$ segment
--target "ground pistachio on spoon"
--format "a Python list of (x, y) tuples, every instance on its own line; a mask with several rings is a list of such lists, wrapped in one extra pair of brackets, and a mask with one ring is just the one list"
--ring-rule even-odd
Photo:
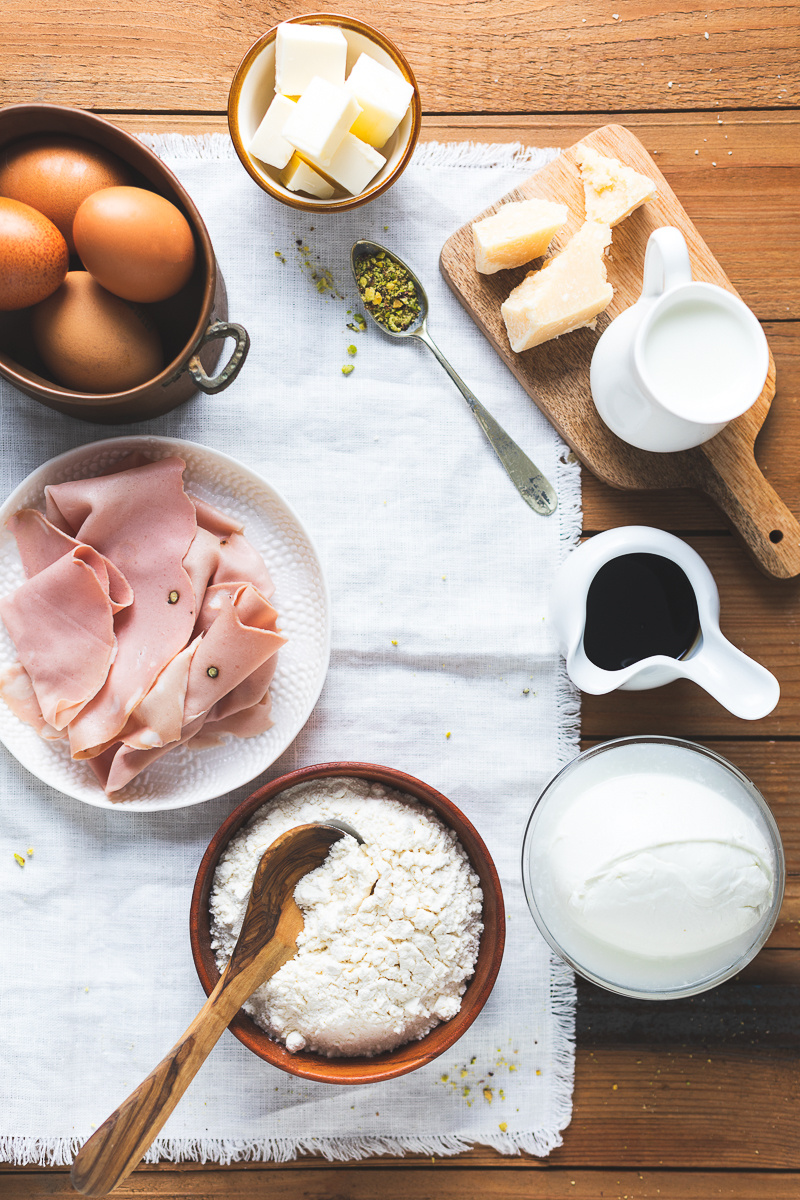
[(420, 307), (415, 287), (406, 268), (382, 251), (359, 259), (358, 287), (362, 299), (373, 318), (391, 332), (401, 332), (410, 327), (419, 317)]

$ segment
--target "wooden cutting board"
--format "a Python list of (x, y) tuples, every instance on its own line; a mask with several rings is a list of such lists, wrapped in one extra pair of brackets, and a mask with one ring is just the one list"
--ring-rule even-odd
[[(607, 125), (582, 140), (602, 153), (615, 157), (656, 181), (659, 194), (615, 228), (608, 260), (608, 278), (615, 292), (608, 310), (598, 318), (597, 330), (581, 329), (517, 355), (510, 348), (499, 306), (529, 270), (529, 266), (482, 276), (475, 269), (471, 222), (461, 227), (444, 245), (439, 263), (447, 283), (520, 382), (586, 467), (607, 484), (624, 489), (698, 488), (717, 504), (765, 574), (781, 579), (800, 575), (800, 525), (768, 483), (755, 462), (754, 444), (775, 393), (775, 369), (772, 354), (766, 385), (754, 406), (709, 442), (685, 452), (660, 454), (639, 450), (622, 441), (605, 426), (594, 407), (589, 386), (590, 361), (597, 340), (610, 321), (640, 298), (645, 247), (652, 230), (669, 224), (680, 228), (688, 244), (694, 278), (714, 283), (736, 293), (734, 288), (640, 140), (621, 125)], [(570, 210), (570, 221), (554, 238), (550, 253), (559, 252), (584, 220), (584, 195), (573, 147), (473, 219), (489, 216), (505, 202), (538, 197), (563, 202)]]

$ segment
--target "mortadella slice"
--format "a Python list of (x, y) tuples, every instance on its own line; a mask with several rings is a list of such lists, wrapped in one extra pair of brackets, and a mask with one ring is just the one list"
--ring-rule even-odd
[(203, 721), (202, 716), (185, 728), (180, 739), (162, 747), (147, 749), (130, 748), (117, 742), (98, 755), (88, 761), (98, 781), (112, 800), (116, 799), (114, 794), (122, 789), (145, 768), (168, 752), (190, 741), (193, 736), (200, 731)]
[(48, 516), (53, 523), (93, 546), (116, 564), (134, 590), (135, 602), (116, 617), (117, 653), (104, 686), (69, 726), (70, 746), (73, 758), (91, 758), (117, 740), (133, 709), (151, 688), (164, 668), (190, 641), (196, 613), (193, 585), (182, 564), (197, 530), (194, 506), (182, 487), (184, 464), (179, 458), (170, 458), (107, 476), (51, 486), (46, 489)]
[(67, 737), (66, 732), (56, 730), (44, 720), (29, 677), (19, 660), (0, 670), (0, 696), (7, 706), (20, 720), (29, 725), (45, 740), (61, 740)]
[(77, 545), (71, 552), (63, 555), (27, 580), (10, 596), (0, 602), (0, 614), (17, 651), (18, 658), (28, 674), (45, 721), (59, 731), (79, 716), (105, 686), (117, 649), (114, 628), (114, 613), (109, 594), (109, 580), (100, 556), (90, 547)]
[(214, 585), (209, 588), (195, 630), (204, 635), (192, 659), (187, 687), (184, 719), (187, 723), (208, 712), (221, 698), (229, 693), (277, 652), (286, 640), (275, 629), (277, 613), (252, 584), (240, 585)]
[(7, 526), (15, 538), (26, 577), (30, 578), (50, 566), (60, 558), (82, 546), (81, 558), (96, 571), (99, 579), (106, 581), (113, 614), (128, 606), (133, 602), (133, 591), (124, 576), (111, 561), (92, 547), (79, 541), (57, 528), (40, 511), (33, 509), (18, 510), (9, 520)]

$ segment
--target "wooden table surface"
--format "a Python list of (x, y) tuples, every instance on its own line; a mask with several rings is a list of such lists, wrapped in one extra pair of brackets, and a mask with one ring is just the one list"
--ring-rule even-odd
[[(618, 493), (584, 473), (584, 528), (589, 533), (628, 523), (652, 524), (684, 536), (705, 558), (720, 585), (723, 632), (779, 676), (783, 697), (772, 715), (752, 725), (736, 720), (691, 684), (583, 700), (583, 743), (651, 731), (696, 739), (727, 756), (753, 778), (772, 806), (784, 840), (788, 877), (781, 918), (767, 946), (741, 976), (701, 997), (669, 1003), (626, 1002), (588, 984), (579, 986), (574, 1114), (562, 1147), (545, 1160), (502, 1157), (481, 1149), (454, 1159), (373, 1160), (361, 1165), (333, 1165), (308, 1158), (292, 1165), (246, 1164), (229, 1169), (174, 1166), (137, 1171), (117, 1194), (143, 1197), (310, 1198), (496, 1198), (705, 1200), (710, 1197), (783, 1199), (800, 1195), (800, 679), (798, 582), (775, 582), (759, 575), (710, 503), (691, 492)], [(800, 21), (790, 0), (727, 0), (710, 10), (690, 0), (430, 0), (425, 4), (394, 0), (343, 1), (332, 8), (364, 18), (398, 42), (415, 69), (423, 98), (423, 139), (505, 141), (564, 147), (610, 119), (626, 124), (643, 140), (738, 290), (763, 323), (777, 363), (777, 397), (756, 448), (764, 472), (795, 514), (800, 511)], [(277, 0), (92, 0), (89, 8), (56, 0), (6, 0), (0, 7), (0, 104), (40, 101), (86, 107), (132, 131), (223, 131), (228, 84), (246, 47), (276, 21), (316, 8)], [(65, 1171), (4, 1168), (0, 1174), (0, 1196), (26, 1198), (73, 1194)]]

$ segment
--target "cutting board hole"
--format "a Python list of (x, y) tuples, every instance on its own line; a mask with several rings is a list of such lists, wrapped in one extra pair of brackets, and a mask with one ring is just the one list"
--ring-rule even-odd
[(783, 538), (783, 533), (780, 529), (775, 529), (770, 532), (769, 537), (770, 541), (776, 544), (780, 542)]

